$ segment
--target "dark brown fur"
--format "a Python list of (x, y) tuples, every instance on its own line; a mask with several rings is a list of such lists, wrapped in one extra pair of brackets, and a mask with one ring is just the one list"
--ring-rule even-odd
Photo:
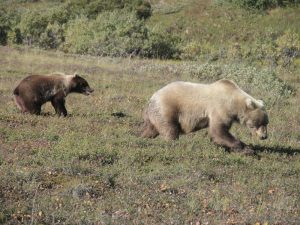
[(65, 107), (65, 100), (66, 96), (70, 93), (81, 93), (87, 95), (94, 91), (89, 86), (86, 80), (76, 74), (74, 75), (53, 74), (51, 75), (31, 75), (24, 78), (14, 90), (15, 101), (17, 105), (23, 113), (40, 114), (41, 112), (41, 106), (47, 102), (50, 101), (55, 110), (58, 115), (67, 116), (67, 111)]

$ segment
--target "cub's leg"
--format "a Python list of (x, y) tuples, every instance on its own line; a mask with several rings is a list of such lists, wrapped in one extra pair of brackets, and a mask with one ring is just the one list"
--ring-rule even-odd
[(54, 97), (51, 101), (51, 103), (54, 108), (56, 112), (59, 116), (67, 116), (67, 111), (65, 107), (65, 101), (64, 97), (60, 96), (62, 95), (56, 95), (58, 96), (54, 96)]
[(24, 113), (28, 112), (32, 114), (37, 114), (38, 116), (41, 112), (41, 105), (43, 105), (39, 102), (35, 101), (36, 97), (34, 93), (30, 92), (26, 92), (22, 91), (21, 94), (18, 86), (14, 91), (14, 98), (18, 108), (20, 109), (22, 113)]
[(29, 112), (31, 114), (33, 114), (40, 115), (41, 111), (41, 104), (34, 102), (24, 101), (20, 96), (16, 96), (16, 100), (17, 104), (20, 108), (23, 114), (24, 113)]
[(41, 113), (41, 104), (35, 103), (30, 103), (32, 104), (27, 104), (26, 107), (31, 114), (33, 114), (40, 115)]
[(23, 99), (19, 96), (18, 95), (14, 95), (15, 102), (17, 105), (17, 106), (21, 111), (23, 113), (27, 112), (27, 110), (24, 103)]

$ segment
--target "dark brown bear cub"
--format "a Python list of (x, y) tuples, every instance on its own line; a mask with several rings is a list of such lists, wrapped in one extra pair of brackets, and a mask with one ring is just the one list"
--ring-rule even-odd
[(67, 111), (65, 107), (65, 100), (66, 96), (70, 93), (80, 93), (86, 95), (88, 95), (93, 92), (88, 83), (85, 79), (81, 77), (77, 74), (72, 75), (68, 75), (57, 73), (56, 74), (46, 75), (30, 75), (23, 79), (13, 92), (15, 99), (17, 105), (23, 113), (28, 112), (32, 114), (41, 114), (41, 106), (47, 102), (50, 101), (56, 112), (60, 116), (67, 116)]

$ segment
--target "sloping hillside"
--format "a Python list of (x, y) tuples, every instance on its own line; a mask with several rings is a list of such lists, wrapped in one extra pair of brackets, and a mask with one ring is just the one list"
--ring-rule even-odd
[[(183, 1), (160, 0), (147, 2), (142, 0), (128, 1), (80, 0), (70, 1), (5, 1), (0, 5), (1, 17), (0, 15), (1, 43), (11, 45), (24, 45), (46, 49), (56, 49), (70, 53), (106, 56), (137, 56), (151, 58), (168, 58), (190, 60), (236, 60), (272, 66), (287, 66), (291, 64), (294, 58), (300, 56), (300, 9), (297, 1), (284, 1), (286, 6), (276, 7), (273, 3), (282, 1), (270, 1), (266, 0), (258, 1), (237, 0), (233, 1), (225, 0), (197, 1), (193, 0)], [(240, 2), (265, 2), (265, 9), (257, 9), (241, 6)]]

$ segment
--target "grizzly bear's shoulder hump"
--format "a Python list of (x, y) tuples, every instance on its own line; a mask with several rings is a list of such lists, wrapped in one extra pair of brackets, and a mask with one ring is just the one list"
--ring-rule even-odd
[(223, 79), (219, 80), (212, 84), (218, 85), (216, 86), (221, 86), (221, 87), (226, 89), (229, 90), (235, 90), (240, 89), (236, 83), (234, 81), (226, 79)]

